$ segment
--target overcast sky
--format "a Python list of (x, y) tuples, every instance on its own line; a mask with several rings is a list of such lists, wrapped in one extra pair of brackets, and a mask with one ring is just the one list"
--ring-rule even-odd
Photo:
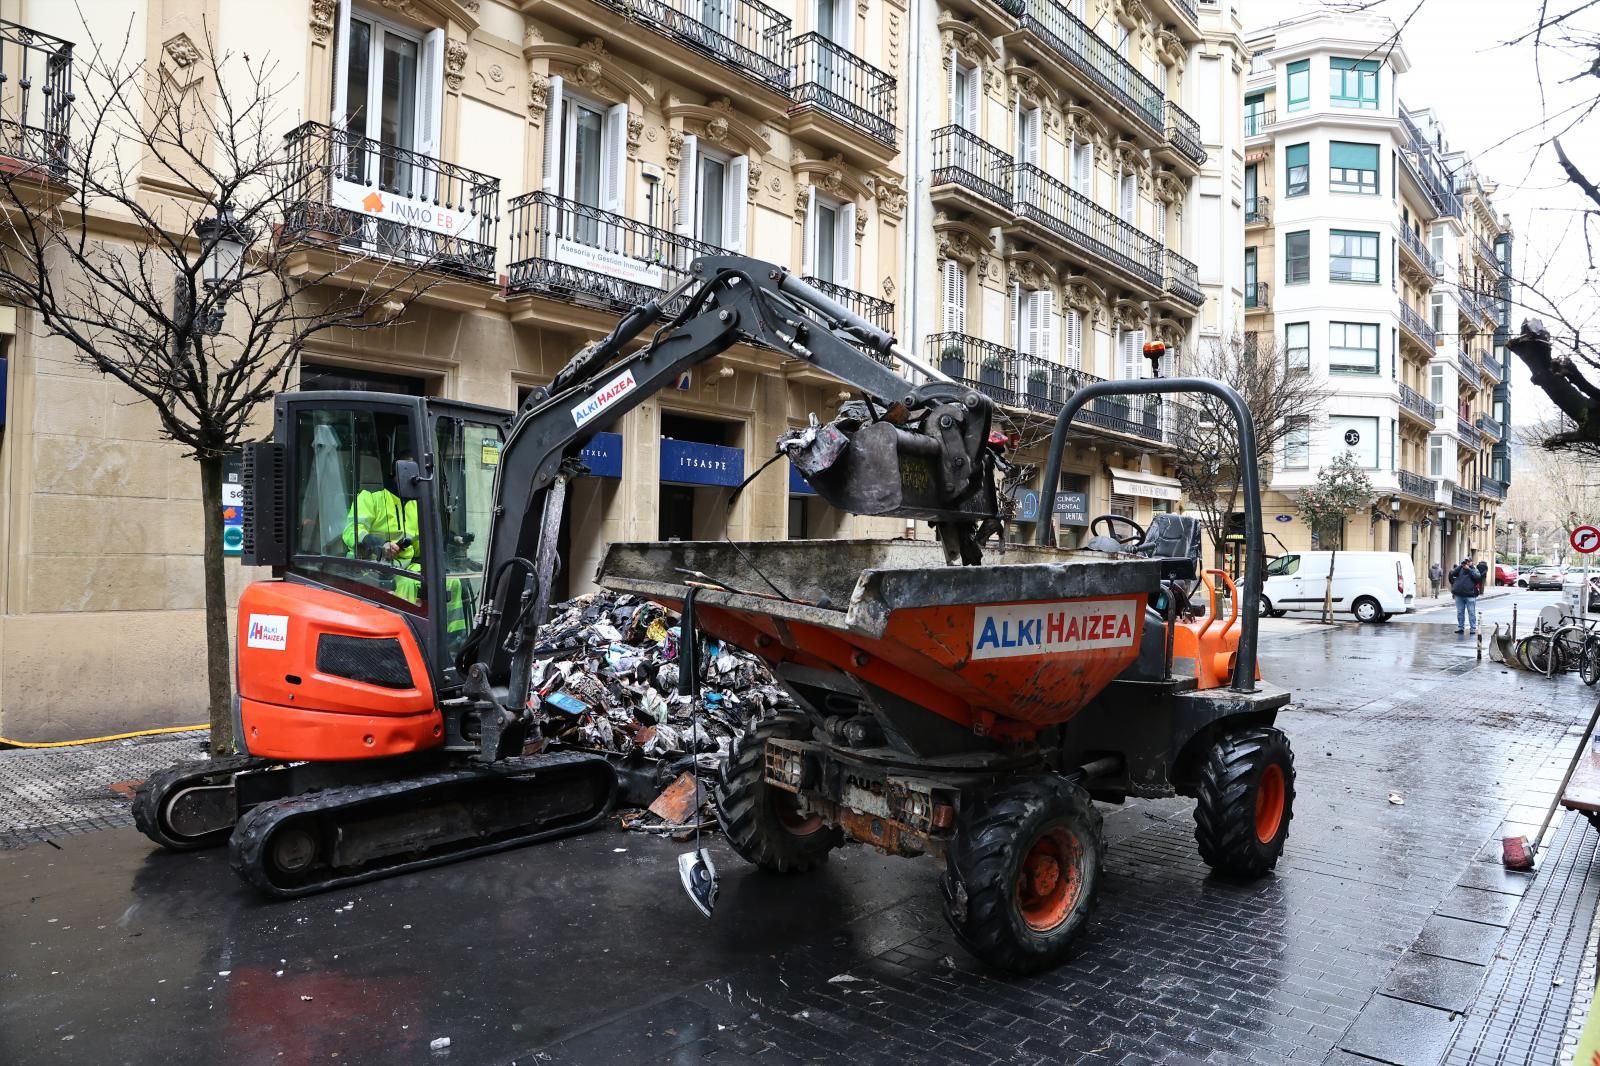
[[(1600, 181), (1600, 113), (1563, 132), (1576, 116), (1571, 110), (1600, 96), (1600, 78), (1586, 77), (1574, 84), (1561, 84), (1593, 60), (1561, 49), (1559, 40), (1541, 52), (1544, 81), (1542, 101), (1533, 43), (1507, 44), (1535, 26), (1541, 0), (1377, 0), (1372, 9), (1404, 27), (1401, 40), (1413, 66), (1400, 80), (1400, 98), (1409, 109), (1433, 108), (1441, 118), (1451, 148), (1471, 152), (1485, 178), (1499, 183), (1498, 208), (1511, 220), (1517, 240), (1514, 265), (1519, 276), (1538, 280), (1538, 287), (1588, 334), (1600, 327), (1600, 303), (1579, 212), (1595, 205), (1565, 180), (1552, 150), (1541, 142), (1558, 133), (1569, 157), (1593, 179)], [(1530, 383), (1525, 365), (1513, 357), (1512, 423), (1520, 426), (1554, 414), (1554, 406)], [(1242, 0), (1242, 19), (1253, 30), (1301, 12), (1330, 6), (1318, 0)], [(1600, 6), (1586, 11), (1576, 26), (1591, 33), (1600, 33)], [(1513, 330), (1540, 305), (1531, 295), (1512, 315)], [(1600, 217), (1591, 218), (1590, 229), (1600, 259)], [(1583, 6), (1575, 1), (1550, 5), (1552, 12)]]

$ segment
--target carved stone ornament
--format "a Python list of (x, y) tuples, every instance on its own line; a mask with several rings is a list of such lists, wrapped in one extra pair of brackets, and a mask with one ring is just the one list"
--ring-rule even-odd
[(1155, 175), (1154, 184), (1157, 199), (1167, 204), (1180, 203), (1185, 199), (1186, 191), (1184, 183), (1169, 171), (1161, 170)]
[(630, 112), (627, 119), (627, 130), (626, 145), (628, 157), (632, 159), (637, 157), (637, 153), (643, 136), (644, 122), (642, 116)]
[(886, 299), (892, 300), (894, 296), (896, 289), (895, 283), (893, 277), (886, 275), (882, 282), (882, 290)]
[(446, 43), (444, 60), (445, 68), (445, 79), (450, 91), (459, 92), (462, 84), (465, 68), (469, 54), (467, 43), (457, 38), (449, 38)]
[(330, 39), (334, 29), (334, 21), (337, 9), (337, 0), (312, 0), (310, 8), (310, 25), (314, 42), (323, 43)]
[(1067, 306), (1079, 312), (1085, 329), (1092, 329), (1098, 320), (1102, 306), (1091, 289), (1082, 282), (1064, 286), (1063, 299)]
[(666, 160), (668, 173), (676, 173), (681, 156), (684, 139), (684, 134), (680, 130), (669, 129), (667, 133)]
[(854, 236), (855, 241), (858, 245), (863, 243), (871, 213), (859, 207), (855, 213)]
[(548, 109), (549, 80), (544, 74), (529, 70), (528, 108), (531, 122), (536, 128), (541, 124)]
[(164, 55), (178, 68), (188, 68), (200, 60), (200, 52), (186, 33), (181, 32), (165, 42), (163, 46)]
[(747, 194), (753, 197), (758, 191), (764, 170), (763, 164), (758, 159), (750, 158), (747, 167)]
[(1136, 302), (1125, 300), (1118, 300), (1116, 307), (1115, 320), (1118, 327), (1124, 330), (1143, 330), (1147, 328), (1149, 316), (1145, 306)]
[(707, 139), (714, 143), (723, 145), (727, 144), (730, 126), (726, 118), (718, 117), (710, 120), (706, 123), (704, 132)]
[(408, 16), (416, 14), (414, 0), (378, 0), (382, 7)]
[(900, 59), (901, 33), (901, 18), (898, 12), (892, 9), (888, 13), (887, 31), (888, 53), (888, 72), (892, 75), (898, 75)]
[(793, 215), (797, 223), (804, 223), (810, 201), (810, 185), (797, 180), (794, 187)]
[(874, 189), (880, 211), (887, 220), (896, 221), (903, 218), (907, 204), (907, 193), (903, 182), (893, 175), (880, 174), (875, 177)]
[(599, 86), (603, 78), (603, 67), (599, 58), (593, 58), (581, 64), (575, 66), (572, 78), (575, 84), (585, 88), (594, 89)]
[(1019, 285), (1023, 288), (1036, 290), (1045, 287), (1045, 282), (1036, 266), (1030, 262), (1011, 259), (1007, 261), (1007, 284)]
[(471, 13), (476, 14), (480, 13), (481, 4), (481, 0), (460, 0), (461, 6)]

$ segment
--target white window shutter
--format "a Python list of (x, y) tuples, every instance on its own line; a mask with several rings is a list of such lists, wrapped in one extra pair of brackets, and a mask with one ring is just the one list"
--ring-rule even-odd
[(1149, 363), (1144, 359), (1143, 350), (1146, 335), (1144, 330), (1131, 331), (1130, 350), (1130, 357), (1133, 369), (1132, 378), (1145, 378)]
[(1082, 323), (1080, 312), (1075, 309), (1069, 309), (1066, 313), (1066, 350), (1065, 357), (1066, 365), (1075, 368), (1082, 368)]
[(810, 277), (815, 275), (816, 252), (818, 244), (816, 230), (816, 187), (807, 185), (807, 203), (802, 236), (802, 262), (801, 273), (802, 277)]
[(1036, 299), (1039, 306), (1039, 332), (1038, 336), (1039, 346), (1035, 354), (1053, 362), (1058, 361), (1055, 327), (1055, 315), (1053, 305), (1054, 290), (1047, 288), (1036, 292)]
[(974, 134), (980, 134), (980, 106), (982, 90), (982, 71), (975, 66), (968, 72), (964, 127)]
[(1155, 231), (1154, 235), (1158, 242), (1164, 246), (1166, 245), (1166, 205), (1158, 201), (1153, 201), (1151, 207), (1155, 224)]
[(696, 236), (698, 177), (698, 138), (693, 135), (685, 135), (680, 155), (678, 199), (675, 230), (680, 234)]
[[(442, 100), (444, 89), (443, 58), (445, 35), (443, 29), (433, 29), (424, 37), (418, 83), (418, 106), (419, 118), (416, 144), (398, 146), (412, 149), (435, 160), (440, 157)], [(425, 195), (433, 195), (430, 189)]]
[(1042, 116), (1039, 108), (1034, 108), (1025, 113), (1027, 117), (1025, 150), (1026, 154), (1026, 162), (1035, 166), (1040, 166), (1040, 136), (1042, 124)]
[(1017, 283), (1013, 282), (1010, 287), (1011, 318), (1012, 330), (1011, 347), (1015, 350), (1021, 350), (1025, 349), (1026, 334), (1021, 301), (1021, 288)]
[(619, 103), (609, 108), (605, 113), (602, 130), (602, 169), (601, 206), (603, 210), (617, 214), (625, 213), (626, 134), (628, 111), (626, 103)]
[(347, 119), (348, 102), (346, 94), (349, 64), (351, 0), (338, 0), (336, 15), (336, 45), (331, 125), (336, 128), (343, 129)]
[(1073, 187), (1077, 192), (1086, 197), (1092, 198), (1093, 144), (1077, 144), (1074, 149), (1073, 168)]
[(544, 132), (542, 188), (545, 192), (558, 195), (563, 192), (560, 153), (564, 135), (564, 79), (560, 76), (550, 77)]
[(1137, 183), (1133, 174), (1123, 174), (1121, 181), (1120, 209), (1119, 216), (1123, 221), (1133, 224), (1135, 220), (1135, 212)]
[(835, 270), (835, 275), (839, 285), (852, 290), (856, 287), (855, 270), (855, 242), (854, 238), (857, 212), (857, 205), (852, 202), (846, 202), (837, 214), (839, 231), (835, 236), (835, 243), (838, 259)]
[(728, 187), (726, 194), (729, 216), (725, 230), (728, 251), (741, 254), (745, 251), (748, 196), (748, 176), (749, 160), (747, 156), (737, 154), (730, 162), (728, 170)]
[(1118, 330), (1119, 378), (1126, 380), (1135, 379), (1139, 376), (1136, 362), (1130, 354), (1133, 337), (1133, 332), (1128, 330)]
[(952, 49), (948, 54), (947, 91), (947, 107), (950, 124), (960, 125), (962, 121), (962, 110), (964, 105), (957, 97), (957, 75), (959, 70), (956, 51)]
[(944, 290), (944, 314), (943, 331), (949, 333), (965, 333), (966, 278), (964, 272), (958, 263), (952, 260), (943, 260), (942, 267)]
[(1030, 290), (1027, 295), (1028, 334), (1027, 341), (1027, 353), (1040, 358), (1045, 355), (1044, 343), (1044, 303), (1042, 290)]

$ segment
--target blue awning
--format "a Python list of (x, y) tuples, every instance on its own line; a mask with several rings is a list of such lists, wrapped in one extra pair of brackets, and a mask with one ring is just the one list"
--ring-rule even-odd
[(620, 434), (612, 432), (599, 432), (585, 444), (579, 454), (581, 460), (589, 470), (591, 475), (597, 477), (620, 479), (622, 475), (622, 462), (623, 440)]
[(789, 494), (794, 495), (814, 495), (815, 491), (796, 467), (791, 464), (789, 468)]
[(735, 487), (742, 482), (744, 475), (744, 451), (740, 448), (661, 438), (660, 479), (665, 483)]

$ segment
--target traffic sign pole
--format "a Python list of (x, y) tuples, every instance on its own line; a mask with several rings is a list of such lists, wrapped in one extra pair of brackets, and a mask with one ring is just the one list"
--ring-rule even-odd
[(1576, 613), (1580, 621), (1586, 621), (1589, 610), (1589, 579), (1590, 557), (1600, 546), (1600, 528), (1590, 524), (1584, 524), (1575, 528), (1568, 539), (1571, 545), (1582, 557), (1581, 583), (1578, 591)]

